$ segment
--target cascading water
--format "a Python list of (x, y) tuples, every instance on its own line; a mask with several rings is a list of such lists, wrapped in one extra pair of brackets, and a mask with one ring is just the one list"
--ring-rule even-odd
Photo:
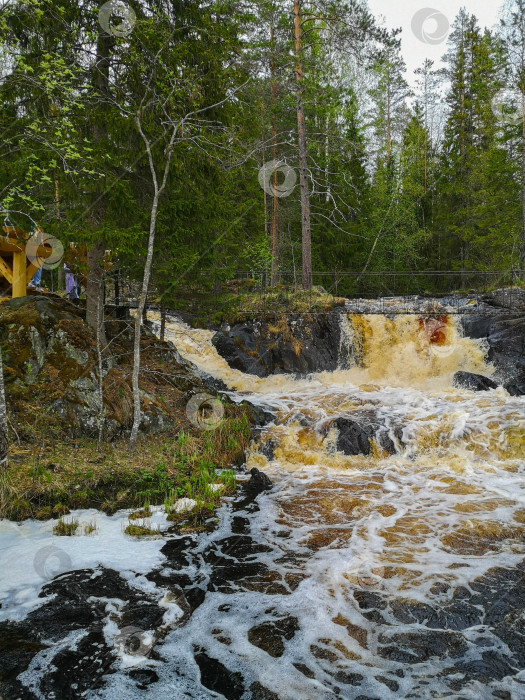
[[(275, 483), (273, 490), (260, 496), (250, 513), (223, 508), (221, 528), (204, 547), (217, 542), (217, 555), (232, 562), (232, 580), (219, 578), (185, 629), (171, 639), (168, 655), (191, 640), (211, 658), (236, 674), (243, 689), (259, 683), (276, 695), (231, 694), (226, 697), (270, 697), (284, 700), (330, 698), (525, 697), (524, 648), (520, 603), (525, 545), (525, 398), (511, 398), (502, 388), (478, 394), (451, 386), (456, 370), (489, 373), (483, 343), (462, 337), (453, 317), (383, 316), (350, 316), (343, 337), (354, 345), (345, 349), (346, 364), (354, 358), (352, 367), (298, 378), (281, 374), (259, 379), (231, 369), (212, 347), (210, 331), (194, 330), (176, 321), (167, 324), (167, 335), (185, 357), (235, 390), (234, 400), (246, 398), (273, 411), (278, 417), (261, 438), (272, 451), (254, 446), (246, 466), (262, 468)], [(369, 455), (344, 455), (337, 449), (340, 418), (375, 426)], [(391, 449), (385, 449), (379, 435), (387, 435)]]
[[(2, 585), (0, 619), (18, 619), (45, 626), (46, 639), (19, 678), (28, 698), (65, 698), (224, 698), (231, 700), (365, 700), (395, 698), (517, 699), (525, 697), (525, 646), (523, 593), (525, 580), (525, 397), (510, 397), (503, 388), (477, 393), (453, 387), (453, 374), (459, 370), (489, 374), (483, 342), (463, 337), (453, 317), (410, 314), (396, 316), (358, 315), (343, 317), (339, 370), (302, 377), (281, 374), (260, 378), (230, 368), (214, 349), (211, 331), (192, 329), (176, 319), (169, 319), (165, 332), (184, 358), (228, 385), (233, 401), (246, 399), (271, 411), (277, 419), (265, 428), (248, 455), (247, 468), (259, 467), (273, 480), (273, 488), (254, 497), (247, 492), (225, 500), (218, 510), (218, 526), (211, 532), (122, 544), (122, 515), (98, 517), (99, 538), (66, 542), (58, 551), (45, 522), (0, 523), (0, 532), (11, 554)], [(48, 576), (38, 561), (49, 549), (59, 553), (62, 571), (76, 570), (54, 579), (41, 598), (36, 597)], [(141, 627), (139, 654), (130, 654), (119, 641), (133, 623)], [(58, 589), (65, 620), (58, 620), (52, 599)], [(167, 525), (160, 507), (153, 513), (161, 528)], [(70, 658), (74, 684), (63, 675)], [(82, 612), (77, 622), (73, 612), (77, 604)], [(71, 622), (66, 637), (59, 627)]]

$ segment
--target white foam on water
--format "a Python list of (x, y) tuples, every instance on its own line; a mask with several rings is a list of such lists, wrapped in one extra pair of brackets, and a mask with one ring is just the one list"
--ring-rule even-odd
[[(164, 560), (160, 550), (164, 543), (163, 539), (148, 539), (128, 537), (123, 531), (128, 523), (127, 517), (131, 510), (121, 511), (110, 517), (94, 509), (84, 509), (71, 512), (64, 520), (76, 519), (79, 523), (96, 521), (96, 531), (90, 535), (60, 537), (53, 534), (53, 527), (59, 520), (38, 521), (28, 520), (18, 523), (0, 519), (0, 557), (2, 572), (0, 583), (0, 619), (20, 619), (43, 602), (38, 596), (44, 584), (56, 574), (72, 570), (102, 566), (120, 571), (134, 586), (151, 590), (155, 587), (145, 579), (136, 576), (150, 571)], [(166, 527), (168, 523), (162, 510), (158, 507), (149, 520), (153, 526)]]
[[(346, 338), (356, 345), (348, 355), (359, 364), (298, 379), (286, 374), (259, 378), (230, 369), (210, 342), (213, 332), (192, 329), (176, 319), (170, 319), (165, 330), (183, 357), (230, 386), (235, 401), (247, 398), (274, 411), (278, 417), (263, 436), (275, 440), (274, 458), (269, 462), (254, 446), (246, 466), (262, 468), (273, 480), (275, 488), (258, 496), (259, 510), (235, 513), (227, 498), (219, 510), (219, 528), (195, 539), (194, 555), (204, 554), (212, 544), (232, 535), (232, 517), (246, 516), (254, 543), (267, 547), (242, 561), (267, 567), (261, 574), (231, 582), (231, 593), (214, 588), (184, 626), (177, 627), (178, 612), (168, 610), (166, 621), (173, 628), (156, 648), (162, 659), (141, 658), (140, 666), (154, 669), (160, 680), (139, 693), (149, 698), (208, 698), (221, 696), (203, 688), (194, 654), (198, 647), (242, 677), (246, 690), (257, 681), (284, 700), (333, 698), (336, 685), (342, 698), (353, 699), (359, 695), (385, 698), (430, 697), (492, 698), (492, 689), (507, 690), (519, 698), (523, 673), (490, 684), (490, 689), (471, 677), (455, 696), (450, 687), (451, 671), (441, 674), (456, 661), (477, 662), (484, 648), (478, 640), (485, 636), (494, 650), (505, 646), (488, 627), (477, 623), (463, 633), (465, 647), (457, 657), (435, 655), (412, 664), (378, 652), (388, 646), (400, 650), (395, 634), (421, 632), (426, 626), (408, 618), (403, 622), (392, 613), (401, 601), (438, 610), (453, 602), (453, 591), (461, 586), (470, 591), (472, 582), (495, 567), (512, 569), (525, 558), (525, 397), (510, 397), (502, 388), (479, 393), (452, 388), (452, 375), (459, 369), (490, 374), (493, 369), (484, 363), (484, 343), (463, 338), (452, 318), (435, 327), (413, 315), (392, 320), (379, 317), (349, 317)], [(51, 544), (65, 548), (74, 569), (99, 563), (124, 572), (135, 585), (154, 586), (140, 575), (159, 565), (168, 567), (159, 551), (164, 540), (124, 541), (118, 517), (97, 516), (100, 538), (52, 538), (49, 523), (0, 523), (0, 534), (14, 570), (0, 591), (7, 603), (4, 616), (22, 616), (38, 602), (35, 597), (41, 583), (34, 574), (24, 577), (20, 557), (29, 569), (37, 548)], [(336, 450), (338, 433), (332, 422), (338, 417), (383, 427), (398, 451), (389, 456), (377, 440), (371, 455), (345, 456)], [(298, 630), (283, 642), (282, 656), (273, 657), (248, 640), (257, 625), (289, 619), (297, 618)], [(136, 698), (137, 686), (124, 673), (108, 674), (104, 688), (88, 693), (88, 697)], [(214, 575), (214, 566), (203, 562), (184, 570), (192, 578)], [(373, 615), (363, 596), (371, 596), (378, 608)], [(397, 682), (398, 690), (390, 690), (378, 676)]]

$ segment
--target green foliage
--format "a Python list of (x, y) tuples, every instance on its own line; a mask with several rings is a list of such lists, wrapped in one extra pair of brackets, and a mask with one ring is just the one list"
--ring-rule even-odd
[[(260, 188), (257, 175), (262, 165), (276, 157), (297, 171), (297, 115), (290, 6), (270, 0), (249, 5), (240, 0), (175, 2), (169, 11), (155, 0), (133, 5), (138, 17), (129, 38), (102, 34), (97, 17), (99, 2), (31, 0), (7, 4), (0, 19), (0, 57), (3, 77), (0, 87), (1, 158), (0, 205), (5, 221), (31, 231), (37, 225), (67, 241), (91, 243), (104, 238), (116, 264), (133, 281), (142, 277), (153, 187), (148, 158), (134, 116), (140, 112), (143, 131), (152, 142), (152, 159), (162, 170), (170, 127), (177, 126), (171, 171), (159, 207), (151, 286), (168, 306), (177, 306), (191, 288), (193, 312), (199, 312), (198, 292), (223, 294), (232, 308), (241, 300), (228, 296), (227, 285), (239, 269), (266, 276), (271, 266), (270, 233), (274, 216), (278, 228), (279, 269), (286, 284), (301, 277), (301, 220), (298, 183), (289, 196), (274, 199)], [(426, 62), (419, 74), (426, 84), (414, 104), (406, 80), (398, 33), (380, 31), (363, 4), (313, 1), (302, 7), (306, 32), (302, 51), (314, 270), (326, 274), (321, 283), (339, 296), (357, 291), (337, 274), (351, 270), (482, 269), (517, 266), (523, 239), (521, 192), (523, 139), (521, 120), (499, 123), (492, 102), (503, 87), (517, 91), (516, 106), (525, 92), (523, 0), (511, 1), (500, 36), (479, 29), (475, 18), (461, 11), (452, 31), (445, 76)], [(445, 78), (449, 83), (444, 134), (437, 133), (432, 120)]]
[(72, 519), (71, 521), (67, 522), (61, 518), (59, 518), (58, 523), (53, 528), (53, 533), (58, 536), (73, 536), (76, 532), (79, 526), (78, 520)]

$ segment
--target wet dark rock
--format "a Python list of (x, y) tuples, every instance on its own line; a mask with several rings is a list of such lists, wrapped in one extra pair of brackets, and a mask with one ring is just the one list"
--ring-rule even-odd
[(236, 534), (248, 534), (250, 530), (249, 519), (241, 516), (234, 516), (232, 520), (231, 531)]
[(512, 396), (521, 396), (525, 395), (525, 381), (513, 380), (504, 385), (504, 387), (508, 392)]
[(480, 681), (482, 683), (487, 683), (493, 680), (500, 680), (506, 676), (516, 674), (519, 669), (511, 664), (509, 659), (493, 651), (484, 651), (480, 659), (475, 660), (461, 661), (455, 664), (455, 670), (466, 674), (468, 680), (473, 679)]
[(340, 417), (334, 423), (339, 432), (337, 439), (337, 449), (347, 455), (357, 455), (362, 454), (366, 455), (370, 454), (372, 449), (370, 441), (374, 434), (374, 430), (369, 426), (365, 426), (352, 419)]
[(251, 537), (245, 535), (241, 536), (235, 536), (228, 537), (215, 543), (221, 551), (222, 555), (239, 560), (252, 559), (256, 558), (258, 554), (272, 551), (269, 546), (256, 543)]
[(277, 441), (270, 439), (259, 445), (258, 449), (259, 453), (263, 455), (270, 461), (274, 459), (274, 452), (277, 445)]
[(256, 591), (263, 593), (284, 594), (289, 592), (283, 584), (281, 576), (278, 572), (270, 570), (266, 565), (259, 562), (250, 562), (246, 563), (237, 562), (223, 566), (214, 566), (209, 580), (208, 591), (219, 591), (223, 593), (232, 593), (240, 589)]
[(336, 369), (339, 361), (340, 335), (339, 308), (330, 312), (311, 315), (307, 313), (283, 314), (263, 320), (255, 320), (235, 325), (230, 328), (225, 327), (216, 333), (212, 341), (218, 352), (233, 368), (258, 376), (266, 376), (277, 373), (295, 373), (304, 374), (323, 371), (332, 371)]
[(251, 644), (266, 651), (269, 655), (275, 658), (279, 658), (284, 654), (285, 648), (284, 640), (291, 640), (299, 628), (298, 619), (294, 617), (288, 617), (280, 620), (265, 622), (250, 629), (248, 633), (248, 639)]
[(402, 451), (404, 444), (402, 436), (402, 429), (398, 426), (391, 428), (381, 423), (377, 415), (371, 411), (361, 411), (351, 418), (341, 416), (332, 421), (327, 421), (321, 429), (321, 433), (326, 436), (331, 428), (337, 428), (338, 434), (336, 446), (338, 451), (350, 456), (363, 454), (367, 455), (372, 453), (372, 440), (388, 454), (395, 454)]
[(425, 661), (434, 656), (441, 658), (450, 657), (459, 657), (467, 651), (467, 643), (460, 633), (450, 631), (434, 630), (421, 630), (416, 632), (394, 633), (387, 634), (383, 633), (379, 635), (379, 643), (377, 653), (384, 658), (395, 661), (406, 663), (419, 663)]
[(210, 690), (221, 694), (228, 700), (241, 700), (245, 690), (241, 674), (229, 670), (219, 661), (208, 656), (203, 650), (194, 654), (195, 660), (200, 670), (202, 685)]
[(345, 671), (339, 670), (333, 676), (335, 681), (347, 685), (359, 686), (361, 681), (363, 680), (363, 675), (356, 673), (350, 673)]
[(251, 477), (246, 486), (246, 490), (252, 493), (260, 493), (264, 491), (272, 488), (273, 484), (267, 475), (262, 472), (254, 467), (250, 471)]
[(375, 679), (387, 686), (388, 688), (394, 692), (397, 692), (399, 689), (399, 683), (393, 679), (388, 678), (384, 676), (375, 676)]
[(488, 314), (466, 315), (461, 319), (465, 336), (473, 338), (486, 340), (488, 347), (488, 360), (495, 366), (496, 372), (493, 378), (499, 383), (505, 385), (508, 391), (514, 395), (522, 395), (525, 388), (525, 317), (523, 313), (499, 310)]
[(383, 610), (387, 608), (387, 603), (380, 594), (374, 592), (357, 590), (352, 593), (361, 610), (376, 609)]
[(293, 663), (294, 667), (298, 670), (304, 675), (308, 678), (313, 679), (315, 676), (315, 674), (309, 667), (302, 663)]
[(212, 341), (219, 355), (224, 358), (230, 367), (246, 373), (262, 377), (266, 376), (267, 372), (264, 366), (254, 358), (247, 354), (246, 347), (243, 348), (242, 337), (247, 337), (246, 333), (239, 335), (233, 336), (225, 330), (217, 332)]
[(408, 599), (396, 599), (391, 602), (391, 610), (396, 619), (403, 624), (423, 624), (430, 629), (439, 629), (462, 630), (475, 625), (481, 624), (483, 617), (481, 610), (474, 606), (469, 601), (453, 600), (442, 605), (432, 605)]
[(0, 624), (0, 693), (5, 697), (16, 697), (21, 684), (15, 679), (20, 672), (28, 667), (34, 655), (40, 651), (46, 649), (49, 645), (40, 641), (40, 636), (26, 624), (6, 622)]
[(191, 610), (193, 612), (204, 602), (206, 594), (205, 590), (199, 587), (194, 587), (185, 591), (185, 595)]
[(330, 649), (314, 644), (310, 644), (310, 651), (315, 658), (328, 661), (333, 664), (337, 662), (339, 658), (335, 652)]
[(498, 384), (489, 378), (482, 375), (461, 371), (459, 371), (454, 374), (453, 381), (454, 387), (463, 388), (473, 391), (485, 391), (497, 388)]
[[(114, 672), (116, 649), (106, 643), (104, 628), (108, 615), (108, 599), (123, 601), (115, 619), (121, 630), (129, 627), (141, 630), (156, 630), (162, 626), (165, 609), (158, 605), (158, 595), (145, 593), (131, 586), (118, 572), (102, 568), (78, 570), (62, 574), (43, 586), (40, 597), (44, 599), (40, 607), (32, 611), (20, 622), (0, 622), (0, 644), (1, 692), (4, 697), (35, 698), (23, 690), (16, 676), (25, 671), (37, 652), (46, 649), (45, 669), (38, 681), (38, 693), (43, 696), (69, 699), (77, 698), (86, 691), (103, 686), (103, 675)], [(63, 642), (69, 634), (74, 641)], [(148, 653), (155, 654), (154, 649), (147, 649)]]
[(158, 682), (159, 678), (157, 673), (151, 669), (133, 669), (128, 672), (128, 674), (131, 678), (137, 682), (137, 687), (142, 690), (145, 690), (146, 688), (154, 683)]
[[(74, 700), (87, 691), (99, 688), (103, 685), (102, 675), (109, 671), (114, 661), (114, 656), (105, 649), (105, 639), (102, 630), (89, 631), (87, 635), (78, 642), (75, 649), (68, 648), (60, 651), (54, 656), (52, 665), (40, 681), (40, 689), (44, 697), (53, 697), (68, 700)], [(71, 675), (75, 679), (73, 684)]]
[(250, 700), (280, 700), (280, 696), (266, 688), (259, 682), (254, 682), (250, 687), (250, 694), (251, 692)]
[(193, 557), (191, 553), (192, 548), (196, 541), (189, 537), (181, 537), (168, 540), (161, 550), (161, 552), (167, 559), (169, 561), (170, 567), (177, 570), (190, 565), (193, 561)]
[(254, 431), (258, 428), (262, 428), (269, 424), (274, 422), (276, 418), (276, 415), (270, 411), (251, 402), (245, 400), (240, 403), (240, 405), (249, 407), (251, 411), (254, 424), (256, 427)]

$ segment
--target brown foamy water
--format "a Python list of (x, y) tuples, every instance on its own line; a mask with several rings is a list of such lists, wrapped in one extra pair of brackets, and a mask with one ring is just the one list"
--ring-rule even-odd
[[(258, 498), (259, 510), (249, 516), (251, 538), (271, 551), (255, 556), (277, 576), (252, 585), (234, 584), (229, 598), (233, 607), (221, 617), (207, 597), (206, 612), (231, 643), (214, 642), (209, 652), (284, 698), (365, 697), (525, 697), (518, 660), (497, 629), (504, 622), (490, 618), (496, 600), (510, 600), (502, 571), (516, 577), (525, 553), (525, 398), (509, 396), (502, 388), (480, 393), (452, 388), (452, 376), (459, 370), (491, 375), (483, 343), (463, 337), (454, 317), (421, 318), (414, 314), (394, 317), (355, 315), (344, 319), (342, 342), (351, 345), (351, 365), (301, 378), (280, 374), (261, 379), (230, 368), (211, 345), (212, 332), (192, 329), (174, 320), (167, 324), (167, 335), (182, 355), (232, 388), (234, 400), (248, 399), (275, 412), (276, 422), (265, 430), (261, 442), (272, 440), (273, 456), (269, 460), (254, 443), (246, 466), (265, 470), (276, 486)], [(391, 455), (376, 435), (369, 455), (346, 456), (337, 449), (338, 430), (334, 423), (339, 417), (377, 426), (395, 448)], [(298, 630), (284, 638), (283, 654), (272, 658), (271, 670), (266, 670), (268, 651), (254, 643), (261, 625), (293, 617)], [(208, 624), (201, 614), (192, 621), (193, 631)]]

